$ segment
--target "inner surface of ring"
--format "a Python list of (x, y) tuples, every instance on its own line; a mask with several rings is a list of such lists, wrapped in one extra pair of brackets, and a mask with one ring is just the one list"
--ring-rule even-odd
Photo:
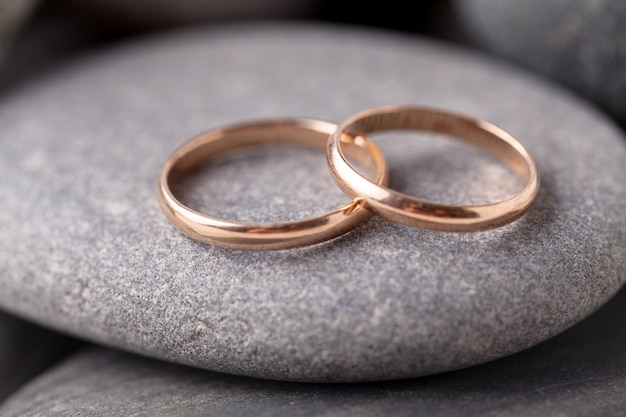
[(377, 132), (369, 136), (371, 140), (376, 142), (383, 153), (389, 165), (389, 185), (390, 189), (420, 200), (449, 205), (477, 205), (494, 203), (505, 199), (520, 192), (523, 187), (522, 179), (499, 159), (473, 145), (439, 133), (420, 131), (391, 131)]
[[(377, 113), (356, 117), (353, 121), (343, 125), (344, 131), (362, 132), (375, 142), (386, 157), (390, 170), (390, 188), (426, 201), (455, 205), (478, 205), (495, 203), (510, 198), (520, 192), (529, 181), (530, 173), (528, 161), (524, 157), (526, 151), (506, 132), (488, 123), (436, 111), (394, 108), (393, 111)], [(399, 140), (378, 140), (382, 137), (392, 137)]]
[(529, 181), (530, 171), (527, 163), (520, 151), (524, 151), (502, 139), (511, 135), (489, 124), (479, 121), (464, 118), (442, 112), (423, 110), (417, 111), (410, 109), (403, 109), (399, 111), (367, 115), (346, 126), (345, 131), (363, 132), (369, 134), (376, 132), (395, 130), (418, 130), (434, 132), (445, 134), (455, 139), (468, 142), (491, 154), (502, 161), (518, 175), (524, 183)]
[[(350, 199), (336, 187), (328, 170), (323, 153), (330, 132), (318, 131), (304, 127), (280, 126), (261, 126), (254, 129), (237, 128), (229, 131), (210, 132), (195, 139), (195, 149), (183, 156), (172, 170), (168, 178), (172, 192), (179, 201), (193, 210), (214, 217), (243, 222), (277, 222), (297, 220), (330, 212), (351, 203)], [(352, 136), (344, 135), (344, 150), (370, 173), (375, 172), (376, 162), (364, 143), (355, 144)]]

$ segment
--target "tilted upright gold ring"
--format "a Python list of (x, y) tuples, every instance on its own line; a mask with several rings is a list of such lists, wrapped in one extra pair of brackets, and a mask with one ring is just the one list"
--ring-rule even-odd
[[(270, 223), (249, 223), (225, 220), (198, 212), (186, 206), (172, 192), (172, 186), (191, 170), (219, 154), (245, 147), (261, 145), (276, 145), (290, 143), (325, 150), (330, 134), (336, 130), (336, 124), (314, 119), (290, 119), (282, 120), (252, 121), (206, 132), (192, 139), (174, 151), (163, 166), (159, 177), (158, 194), (161, 207), (168, 219), (183, 233), (192, 238), (219, 246), (238, 249), (269, 250), (293, 248), (321, 242), (338, 236), (349, 231), (372, 215), (355, 201), (326, 214), (301, 220)], [(345, 134), (338, 137), (348, 153), (367, 168), (373, 172), (373, 184), (387, 184), (387, 166), (382, 154), (375, 144), (363, 136), (355, 137)]]
[[(532, 204), (538, 193), (540, 181), (535, 161), (529, 152), (509, 133), (487, 122), (436, 109), (411, 106), (384, 106), (359, 112), (341, 123), (338, 129), (330, 136), (327, 149), (327, 158), (333, 177), (342, 190), (352, 197), (357, 198), (368, 209), (387, 219), (411, 226), (434, 230), (467, 232), (484, 230), (502, 226), (519, 218)], [(468, 142), (499, 158), (519, 176), (524, 183), (523, 189), (517, 194), (498, 202), (481, 205), (450, 205), (419, 199), (373, 182), (358, 172), (346, 159), (341, 139), (345, 131), (353, 135), (365, 135), (388, 130), (422, 130), (442, 133)]]

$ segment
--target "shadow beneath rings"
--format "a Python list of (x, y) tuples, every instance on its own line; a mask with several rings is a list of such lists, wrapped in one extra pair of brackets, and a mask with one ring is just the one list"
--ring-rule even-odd
[[(327, 241), (304, 247), (277, 251), (248, 251), (251, 259), (272, 259), (291, 262), (300, 262), (304, 259), (318, 259), (330, 256), (339, 250), (343, 252), (360, 251), (369, 246), (371, 241), (376, 241), (378, 245), (383, 244), (396, 245), (400, 247), (410, 247), (410, 245), (397, 244), (399, 239), (406, 239), (408, 244), (418, 241), (429, 244), (421, 246), (423, 251), (428, 245), (451, 246), (457, 244), (465, 244), (467, 238), (477, 241), (482, 241), (487, 245), (492, 245), (503, 250), (509, 247), (512, 252), (521, 242), (540, 241), (560, 232), (552, 226), (558, 221), (559, 201), (553, 186), (553, 178), (547, 174), (542, 180), (539, 192), (536, 200), (527, 212), (514, 222), (497, 229), (475, 232), (445, 232), (428, 230), (402, 225), (380, 217), (374, 214), (371, 218), (347, 233)], [(239, 257), (242, 253), (223, 248), (225, 255)], [(394, 236), (394, 239), (381, 239), (386, 236)], [(450, 235), (456, 235), (456, 239), (450, 239)], [(382, 249), (378, 246), (376, 250)]]

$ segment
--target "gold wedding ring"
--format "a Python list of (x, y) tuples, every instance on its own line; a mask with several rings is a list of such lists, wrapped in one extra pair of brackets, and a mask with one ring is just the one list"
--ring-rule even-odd
[[(358, 204), (357, 199), (329, 213), (301, 220), (270, 223), (249, 223), (225, 220), (198, 212), (184, 205), (171, 191), (173, 185), (193, 169), (221, 154), (241, 148), (260, 145), (277, 145), (289, 143), (326, 150), (328, 138), (337, 128), (336, 124), (314, 119), (293, 119), (287, 120), (257, 121), (235, 125), (203, 133), (187, 142), (173, 152), (162, 168), (158, 186), (158, 194), (161, 207), (168, 219), (185, 235), (201, 241), (228, 248), (262, 250), (277, 250), (305, 246), (331, 239), (347, 232), (370, 217), (372, 213)], [(387, 166), (382, 154), (375, 144), (361, 135), (356, 137), (345, 134), (336, 136), (348, 154), (373, 172), (373, 184), (385, 185), (387, 181)]]
[[(368, 209), (383, 217), (406, 225), (440, 231), (456, 231), (461, 232), (487, 230), (507, 224), (517, 219), (531, 206), (539, 191), (539, 177), (535, 162), (527, 150), (510, 134), (487, 122), (435, 109), (410, 106), (384, 106), (357, 113), (340, 124), (339, 128), (330, 136), (327, 149), (327, 158), (333, 177), (340, 188), (351, 197), (356, 199)], [(345, 132), (355, 135), (365, 135), (377, 132), (400, 129), (407, 130), (423, 130), (445, 134), (468, 142), (500, 159), (520, 177), (524, 183), (523, 189), (517, 194), (498, 202), (481, 205), (449, 205), (415, 198), (371, 181), (357, 171), (346, 159), (341, 138)]]

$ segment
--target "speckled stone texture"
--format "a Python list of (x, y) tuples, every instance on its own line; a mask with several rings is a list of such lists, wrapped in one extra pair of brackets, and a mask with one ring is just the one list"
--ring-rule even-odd
[(468, 39), (481, 47), (538, 71), (568, 86), (604, 109), (626, 127), (626, 29), (626, 2), (619, 0), (533, 0), (511, 1), (487, 0), (453, 0), (453, 8), (457, 23)]
[(221, 374), (179, 366), (104, 349), (90, 349), (80, 353), (33, 381), (9, 399), (0, 409), (0, 417), (15, 417), (61, 415), (66, 416), (217, 416), (222, 417), (250, 415), (259, 416), (404, 416), (426, 415), (431, 417), (486, 416), (513, 417), (550, 416), (587, 417), (591, 416), (626, 417), (626, 328), (622, 324), (622, 318), (626, 316), (626, 291), (621, 291), (615, 298), (591, 317), (560, 335), (524, 352), (486, 364), (455, 372), (408, 380), (354, 384), (306, 384), (271, 381)]
[(51, 331), (0, 311), (0, 402), (34, 377), (82, 345), (79, 341)]
[[(0, 305), (27, 318), (98, 343), (202, 368), (270, 379), (317, 382), (367, 381), (414, 377), (471, 366), (523, 350), (565, 330), (597, 309), (623, 285), (626, 260), (626, 170), (626, 144), (622, 133), (594, 108), (550, 83), (491, 59), (425, 39), (378, 31), (334, 26), (269, 23), (203, 28), (149, 38), (88, 56), (4, 96), (1, 104), (0, 194), (4, 197), (0, 220)], [(514, 133), (535, 156), (544, 182), (533, 210), (513, 224), (487, 232), (460, 234), (425, 231), (374, 218), (343, 237), (311, 247), (277, 252), (255, 252), (220, 249), (193, 241), (177, 231), (159, 211), (155, 183), (162, 164), (173, 149), (200, 131), (255, 118), (301, 116), (337, 121), (365, 108), (396, 103), (424, 104), (483, 118)], [(186, 182), (181, 193), (193, 208), (239, 219), (274, 220), (315, 214), (347, 202), (328, 174), (323, 153), (286, 147), (233, 159), (203, 170)], [(450, 202), (484, 202), (511, 195), (520, 185), (505, 167), (474, 149), (440, 137), (405, 138), (391, 133), (375, 137), (389, 161), (392, 187), (418, 196)]]

